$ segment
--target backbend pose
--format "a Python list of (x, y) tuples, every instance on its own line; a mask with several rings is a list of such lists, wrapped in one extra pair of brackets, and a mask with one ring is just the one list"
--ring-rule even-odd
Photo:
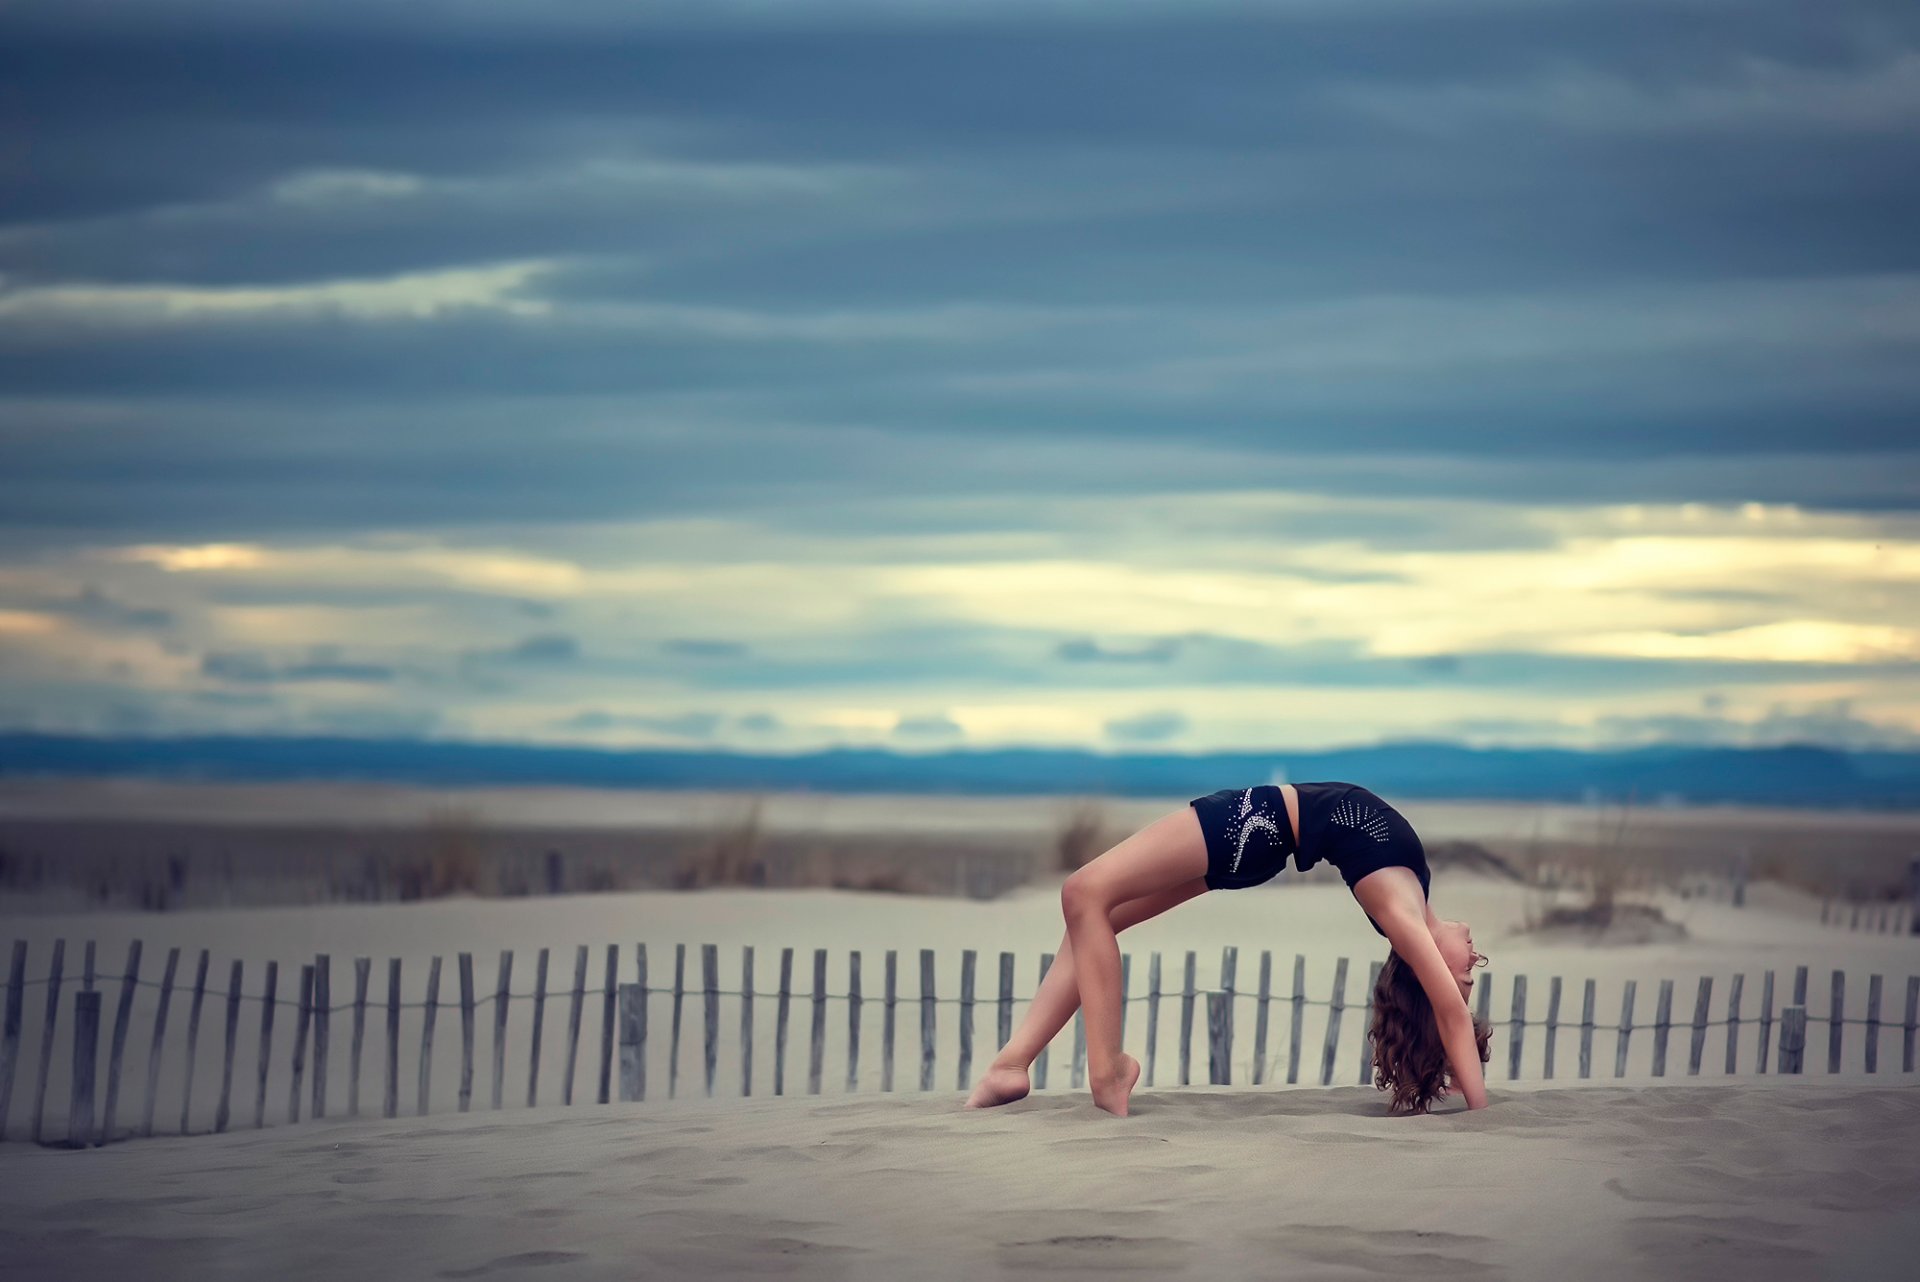
[(1432, 1102), (1457, 1090), (1471, 1110), (1487, 1106), (1481, 1065), (1489, 1058), (1490, 1025), (1468, 1011), (1472, 967), (1483, 962), (1465, 922), (1436, 918), (1426, 896), (1431, 881), (1422, 843), (1406, 819), (1366, 788), (1346, 782), (1304, 782), (1216, 791), (1154, 821), (1066, 877), (1061, 897), (1067, 933), (1023, 1020), (969, 1095), (965, 1108), (989, 1107), (1017, 1100), (1029, 1092), (1028, 1066), (1079, 1007), (1084, 1008), (1088, 1081), (1096, 1105), (1123, 1117), (1142, 1066), (1120, 1048), (1120, 956), (1116, 933), (1208, 890), (1241, 889), (1267, 881), (1284, 867), (1289, 854), (1300, 872), (1324, 859), (1337, 868), (1373, 926), (1392, 945), (1374, 992), (1372, 1026), (1375, 1087), (1391, 1091), (1390, 1112), (1426, 1112)]

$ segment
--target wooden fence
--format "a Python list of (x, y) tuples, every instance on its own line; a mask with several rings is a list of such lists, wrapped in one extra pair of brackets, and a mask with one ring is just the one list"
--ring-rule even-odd
[[(787, 1094), (788, 1042), (795, 1005), (807, 1005), (806, 1094), (822, 1092), (830, 1003), (843, 1008), (845, 1092), (860, 1090), (862, 1003), (881, 1005), (880, 1091), (895, 1090), (898, 1007), (918, 1004), (918, 1090), (931, 1092), (942, 1077), (957, 1091), (971, 1085), (975, 1063), (978, 950), (961, 951), (958, 996), (938, 996), (935, 950), (919, 949), (917, 997), (901, 994), (898, 951), (886, 950), (881, 993), (864, 992), (861, 952), (849, 951), (846, 992), (828, 992), (828, 949), (813, 949), (811, 987), (793, 988), (794, 948), (781, 948), (777, 989), (755, 991), (753, 947), (742, 948), (739, 989), (721, 988), (717, 945), (700, 945), (700, 983), (688, 986), (686, 944), (675, 944), (671, 987), (651, 983), (646, 945), (635, 947), (635, 979), (620, 980), (620, 945), (608, 945), (592, 988), (590, 948), (577, 947), (569, 986), (549, 989), (549, 949), (539, 950), (531, 991), (513, 992), (514, 953), (502, 951), (490, 993), (478, 993), (472, 953), (457, 954), (456, 990), (443, 1001), (441, 958), (430, 959), (422, 1001), (402, 1001), (402, 960), (387, 962), (384, 1004), (372, 992), (372, 960), (354, 959), (350, 999), (335, 1001), (332, 958), (318, 954), (283, 996), (277, 962), (267, 962), (259, 990), (245, 993), (246, 966), (232, 960), (224, 990), (209, 988), (210, 954), (201, 949), (189, 985), (182, 985), (179, 948), (170, 949), (158, 983), (142, 976), (142, 944), (132, 940), (118, 983), (103, 1092), (96, 1083), (104, 1011), (89, 941), (71, 1009), (71, 1077), (65, 1126), (50, 1140), (45, 1109), (63, 985), (66, 941), (54, 941), (48, 974), (28, 980), (26, 942), (13, 943), (0, 1042), (0, 1138), (7, 1138), (28, 987), (46, 989), (29, 1133), (33, 1141), (79, 1147), (155, 1132), (163, 1061), (176, 995), (187, 1005), (178, 1133), (190, 1133), (196, 1077), (212, 1078), (212, 1064), (195, 1068), (207, 998), (224, 1014), (212, 1132), (226, 1131), (250, 1110), (252, 1127), (266, 1126), (277, 1009), (289, 1007), (285, 1121), (330, 1115), (334, 1017), (347, 1018), (345, 1113), (363, 1114), (362, 1074), (372, 1021), (381, 1117), (398, 1116), (406, 1081), (413, 1113), (429, 1113), (438, 1011), (459, 1013), (458, 1111), (473, 1107), (478, 1024), (491, 1023), (488, 1107), (505, 1106), (511, 1006), (518, 1001), (530, 1016), (524, 1103), (539, 1105), (548, 998), (567, 1004), (558, 1102), (575, 1103), (584, 1013), (598, 1006), (598, 1047), (589, 1046), (589, 1088), (599, 1103), (647, 1099), (651, 999), (670, 1000), (666, 1095), (677, 1095), (685, 1001), (700, 999), (703, 1093), (715, 1094), (724, 997), (738, 999), (737, 1069), (740, 1095), (754, 1093), (755, 1000), (774, 1002), (772, 1093)], [(1774, 971), (1762, 975), (1757, 1014), (1744, 1014), (1745, 974), (1732, 975), (1719, 1018), (1711, 1018), (1714, 977), (1699, 977), (1690, 1022), (1673, 1020), (1675, 980), (1659, 979), (1655, 1017), (1636, 1026), (1637, 980), (1624, 980), (1617, 1024), (1599, 1022), (1596, 980), (1584, 980), (1579, 1021), (1563, 1016), (1563, 979), (1549, 979), (1544, 1015), (1529, 1007), (1529, 977), (1512, 976), (1507, 1018), (1492, 1019), (1493, 981), (1483, 972), (1476, 983), (1477, 1013), (1497, 1029), (1489, 1081), (1520, 1079), (1524, 1049), (1540, 1040), (1540, 1077), (1553, 1080), (1561, 1038), (1577, 1033), (1577, 1077), (1593, 1078), (1596, 1041), (1613, 1040), (1613, 1078), (1626, 1078), (1633, 1033), (1652, 1037), (1650, 1076), (1665, 1077), (1671, 1033), (1686, 1034), (1687, 1074), (1702, 1073), (1710, 1029), (1724, 1029), (1724, 1073), (1738, 1073), (1744, 1028), (1752, 1025), (1754, 1073), (1803, 1073), (1811, 1024), (1827, 1024), (1827, 1073), (1840, 1073), (1847, 1025), (1863, 1027), (1863, 1071), (1878, 1074), (1882, 1026), (1901, 1033), (1900, 1073), (1914, 1072), (1920, 975), (1907, 976), (1903, 1018), (1883, 1021), (1883, 975), (1868, 976), (1864, 1015), (1847, 1015), (1848, 976), (1834, 969), (1824, 1014), (1808, 1008), (1809, 968), (1801, 965), (1777, 1013)], [(1261, 952), (1256, 990), (1239, 988), (1236, 947), (1226, 946), (1213, 988), (1196, 985), (1196, 953), (1187, 951), (1179, 988), (1164, 989), (1161, 954), (1150, 954), (1144, 993), (1133, 993), (1133, 955), (1122, 954), (1123, 1033), (1144, 1016), (1143, 1085), (1157, 1084), (1163, 1003), (1178, 1001), (1177, 1082), (1192, 1083), (1195, 1023), (1204, 1018), (1207, 1083), (1234, 1085), (1237, 1004), (1251, 1000), (1255, 1015), (1249, 1085), (1278, 1081), (1281, 1054), (1268, 1055), (1276, 1015), (1285, 1020), (1284, 1082), (1312, 1082), (1370, 1082), (1369, 1000), (1382, 963), (1371, 962), (1365, 987), (1349, 995), (1349, 958), (1338, 958), (1327, 997), (1308, 996), (1306, 956), (1294, 956), (1290, 991), (1275, 991), (1272, 951)], [(134, 994), (157, 989), (137, 1124), (121, 1123)], [(999, 953), (993, 1052), (1010, 1034), (1016, 1005), (1014, 953)], [(957, 1063), (943, 1075), (935, 1055), (940, 1005), (957, 1006)], [(402, 1077), (402, 1010), (420, 1010), (416, 1072)], [(1085, 1026), (1076, 1011), (1068, 1072), (1074, 1089), (1085, 1081)], [(1342, 1023), (1350, 1004), (1361, 1036), (1344, 1075), (1339, 1070)], [(242, 1004), (258, 1004), (253, 1046), (241, 1046)], [(1032, 1065), (1034, 1089), (1047, 1090), (1050, 1049)], [(1309, 1007), (1325, 1014), (1317, 1040), (1303, 1026)], [(1041, 954), (1038, 974), (1044, 977), (1053, 954)]]

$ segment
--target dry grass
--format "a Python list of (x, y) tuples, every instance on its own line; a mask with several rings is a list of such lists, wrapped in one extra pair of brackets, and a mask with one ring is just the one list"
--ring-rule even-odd
[[(1624, 849), (1634, 803), (1629, 795), (1617, 819), (1609, 819), (1603, 807), (1596, 817), (1596, 841), (1584, 859), (1544, 864), (1536, 854), (1536, 843), (1528, 843), (1528, 888), (1522, 931), (1581, 931), (1593, 937), (1610, 934), (1641, 941), (1685, 935), (1684, 926), (1669, 920), (1652, 902), (1621, 898), (1631, 880), (1644, 884), (1646, 868), (1631, 876)], [(1560, 899), (1567, 890), (1584, 891), (1584, 898), (1567, 903)]]
[(697, 848), (682, 856), (675, 867), (672, 884), (677, 889), (691, 889), (719, 885), (767, 885), (768, 867), (763, 849), (765, 838), (762, 817), (764, 802), (759, 793), (751, 796), (738, 817), (713, 830)]
[(425, 825), (425, 852), (420, 858), (402, 865), (397, 869), (400, 898), (404, 900), (435, 898), (458, 893), (478, 893), (482, 888), (483, 859), (480, 842), (480, 826), (477, 813), (468, 807), (444, 806), (433, 809)]

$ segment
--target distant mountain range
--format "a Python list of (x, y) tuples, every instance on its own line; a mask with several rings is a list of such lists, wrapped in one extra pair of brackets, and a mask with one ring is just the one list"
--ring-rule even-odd
[(1664, 746), (1609, 752), (1514, 748), (1475, 748), (1442, 741), (1404, 741), (1325, 752), (1106, 755), (1080, 750), (1021, 748), (905, 754), (879, 749), (840, 748), (793, 755), (763, 755), (718, 751), (633, 750), (431, 740), (234, 736), (123, 739), (11, 732), (0, 736), (0, 775), (125, 776), (235, 780), (368, 780), (424, 786), (522, 785), (1004, 795), (1017, 794), (1197, 795), (1220, 788), (1293, 780), (1346, 780), (1389, 795), (1458, 799), (1583, 802), (1633, 800), (1640, 805), (1725, 803), (1901, 809), (1920, 807), (1920, 752), (1850, 751), (1811, 745), (1750, 748)]

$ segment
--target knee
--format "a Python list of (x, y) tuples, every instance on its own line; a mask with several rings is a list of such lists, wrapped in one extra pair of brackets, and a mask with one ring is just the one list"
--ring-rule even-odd
[(1096, 880), (1086, 875), (1084, 869), (1071, 873), (1064, 881), (1061, 890), (1061, 906), (1064, 917), (1070, 921), (1080, 916), (1097, 912), (1105, 916), (1110, 907)]

